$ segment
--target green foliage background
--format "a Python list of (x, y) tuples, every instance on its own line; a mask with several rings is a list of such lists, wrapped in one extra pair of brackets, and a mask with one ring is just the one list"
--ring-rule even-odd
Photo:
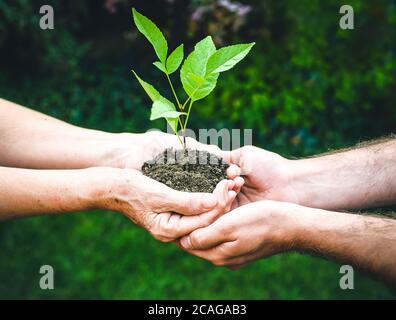
[[(340, 6), (346, 1), (328, 0), (263, 0), (241, 1), (253, 8), (244, 19), (213, 1), (119, 0), (108, 1), (48, 0), (55, 10), (55, 30), (43, 31), (38, 27), (40, 0), (0, 0), (0, 96), (47, 113), (78, 125), (116, 132), (126, 131), (143, 132), (150, 128), (149, 117), (150, 104), (130, 72), (132, 66), (143, 76), (169, 94), (163, 76), (152, 67), (153, 51), (133, 26), (130, 10), (132, 6), (155, 21), (166, 34), (172, 49), (183, 40), (189, 50), (193, 44), (207, 34), (211, 34), (219, 45), (253, 41), (257, 43), (248, 58), (231, 72), (221, 76), (218, 87), (209, 98), (196, 104), (191, 123), (192, 128), (252, 128), (256, 145), (290, 156), (305, 156), (353, 144), (359, 141), (390, 134), (395, 131), (396, 115), (396, 0), (347, 0), (355, 9), (356, 31), (341, 31), (338, 26)], [(184, 298), (315, 299), (396, 298), (386, 287), (358, 273), (354, 291), (339, 290), (339, 265), (321, 259), (294, 254), (278, 256), (258, 262), (238, 271), (216, 268), (177, 249), (175, 245), (159, 243), (118, 214), (98, 211), (57, 217), (45, 217), (0, 223), (0, 298), (71, 298), (174, 299)], [(39, 267), (44, 264), (54, 265), (56, 290), (49, 292), (38, 289)], [(163, 121), (154, 124), (161, 128)]]

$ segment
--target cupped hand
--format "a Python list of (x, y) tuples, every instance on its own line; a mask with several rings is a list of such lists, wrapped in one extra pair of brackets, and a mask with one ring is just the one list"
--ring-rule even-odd
[[(127, 169), (134, 169), (140, 171), (145, 161), (151, 160), (156, 156), (168, 148), (172, 148), (177, 150), (182, 148), (179, 140), (176, 135), (157, 131), (152, 131), (140, 134), (133, 134), (125, 133), (118, 135), (117, 140), (113, 142), (108, 154), (100, 165), (103, 166)], [(220, 157), (222, 152), (218, 146), (203, 144), (187, 136), (186, 141), (187, 148), (199, 150), (204, 150)], [(240, 176), (240, 168), (235, 164), (230, 164), (227, 173), (228, 178), (234, 180), (234, 191), (238, 194), (244, 182)]]
[[(169, 134), (159, 131), (149, 131), (149, 132), (138, 134), (123, 133), (118, 135), (116, 140), (114, 140), (106, 158), (101, 164), (109, 167), (126, 168), (140, 170), (145, 162), (150, 160), (168, 148), (172, 148), (177, 150), (182, 148), (180, 141), (175, 134)], [(211, 145), (203, 144), (187, 136), (186, 141), (187, 148), (199, 150), (204, 150), (217, 155), (219, 154), (220, 150), (216, 145)]]
[(297, 229), (298, 223), (296, 220), (300, 206), (288, 203), (264, 200), (242, 206), (222, 216), (210, 225), (206, 227), (195, 230), (190, 234), (180, 239), (178, 243), (181, 248), (194, 255), (207, 260), (218, 266), (226, 266), (232, 268), (238, 268), (252, 261), (279, 253), (291, 250), (297, 238)]
[[(245, 182), (236, 199), (233, 205), (234, 208), (257, 201), (268, 199), (266, 200), (286, 201), (295, 203), (299, 203), (295, 190), (291, 187), (290, 180), (293, 174), (292, 160), (289, 160), (275, 153), (271, 152), (252, 146), (246, 146), (230, 152), (220, 151), (219, 155), (228, 162), (235, 165), (240, 168), (240, 173)], [(233, 174), (229, 174), (229, 178), (234, 178)]]
[(172, 241), (180, 237), (190, 233), (194, 230), (208, 225), (213, 222), (216, 218), (229, 211), (232, 203), (236, 196), (234, 180), (224, 180), (219, 183), (212, 194), (206, 193), (192, 193), (177, 191), (168, 187), (161, 183), (147, 177), (137, 170), (127, 169), (112, 169), (118, 171), (116, 180), (106, 193), (103, 208), (121, 212), (135, 223), (145, 228), (157, 239), (165, 242)]

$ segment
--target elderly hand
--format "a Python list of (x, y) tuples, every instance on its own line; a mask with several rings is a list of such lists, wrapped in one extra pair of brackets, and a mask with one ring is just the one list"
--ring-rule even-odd
[[(103, 159), (100, 159), (98, 165), (103, 166), (141, 170), (142, 165), (147, 161), (153, 159), (154, 157), (168, 148), (181, 149), (182, 147), (176, 135), (157, 131), (151, 131), (146, 133), (138, 134), (124, 133), (117, 135), (117, 138), (112, 140), (107, 152)], [(187, 148), (201, 150), (205, 150), (214, 154), (219, 155), (220, 149), (216, 146), (203, 144), (191, 138), (187, 137), (186, 140)]]
[(134, 222), (148, 230), (156, 239), (166, 242), (171, 241), (190, 233), (197, 228), (203, 227), (208, 225), (221, 215), (229, 211), (232, 203), (236, 196), (236, 192), (232, 190), (236, 183), (232, 180), (224, 180), (219, 183), (213, 193), (192, 193), (177, 191), (145, 176), (137, 170), (129, 169), (97, 168), (101, 174), (105, 173), (106, 177), (100, 192), (95, 196), (99, 199), (99, 207), (110, 210), (121, 212)]

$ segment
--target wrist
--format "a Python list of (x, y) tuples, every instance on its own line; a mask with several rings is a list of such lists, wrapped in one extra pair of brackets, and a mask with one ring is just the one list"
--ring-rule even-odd
[(303, 206), (327, 209), (331, 208), (332, 204), (336, 200), (330, 198), (332, 186), (331, 185), (332, 179), (328, 180), (326, 166), (325, 167), (315, 158), (310, 159), (290, 160), (290, 165), (288, 185), (294, 198), (294, 203)]
[[(309, 224), (309, 217), (302, 219), (302, 215), (306, 214), (303, 207), (293, 203), (267, 200), (264, 200), (253, 203), (253, 205), (260, 206), (259, 213), (260, 211), (260, 222), (257, 221), (257, 225), (263, 226), (262, 231), (262, 239), (264, 240), (268, 239), (268, 231), (272, 233), (270, 237), (279, 248), (279, 251), (284, 252), (295, 250), (297, 250), (301, 241), (300, 237), (304, 236), (304, 231)], [(264, 246), (268, 244), (263, 243)]]
[(138, 158), (141, 153), (142, 152), (137, 149), (141, 148), (141, 138), (143, 134), (121, 133), (116, 134), (112, 134), (106, 139), (102, 141), (102, 145), (100, 149), (100, 153), (97, 158), (96, 166), (106, 167), (121, 168), (130, 168), (140, 170)]
[(298, 206), (295, 219), (295, 251), (306, 251), (319, 250), (324, 249), (325, 242), (336, 242), (338, 237), (354, 218), (354, 215), (313, 208)]
[(116, 204), (119, 202), (120, 196), (119, 190), (123, 184), (122, 181), (126, 178), (123, 170), (118, 168), (104, 167), (95, 167), (84, 169), (85, 175), (85, 180), (88, 181), (86, 191), (84, 197), (92, 208), (107, 210), (116, 210)]

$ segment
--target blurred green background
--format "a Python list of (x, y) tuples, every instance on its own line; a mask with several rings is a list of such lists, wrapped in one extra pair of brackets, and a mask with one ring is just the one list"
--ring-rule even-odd
[[(155, 21), (164, 32), (172, 48), (183, 41), (189, 51), (195, 42), (208, 34), (213, 36), (218, 46), (253, 41), (257, 43), (248, 58), (231, 72), (221, 75), (218, 87), (210, 97), (196, 104), (191, 123), (191, 128), (253, 128), (254, 144), (288, 156), (304, 156), (354, 144), (362, 140), (388, 135), (396, 130), (396, 0), (361, 1), (311, 0), (200, 1), (156, 0), (151, 1), (113, 0), (68, 1), (0, 0), (0, 96), (81, 126), (116, 132), (144, 132), (153, 125), (149, 120), (150, 103), (130, 73), (131, 67), (166, 93), (167, 84), (162, 75), (152, 65), (154, 54), (146, 40), (135, 31), (130, 12), (132, 6)], [(342, 291), (339, 287), (339, 265), (317, 258), (293, 254), (278, 256), (258, 262), (238, 271), (218, 268), (178, 250), (174, 244), (162, 244), (118, 214), (100, 211), (53, 217), (44, 217), (0, 223), (0, 298), (64, 298), (179, 299), (185, 298), (270, 299), (315, 299), (396, 298), (390, 290), (362, 274), (355, 275), (355, 291)], [(42, 264), (51, 264), (55, 270), (55, 291), (43, 291), (38, 288), (39, 269)], [(339, 7), (347, 2), (355, 9), (355, 31), (344, 31), (339, 28)], [(55, 31), (42, 31), (39, 27), (39, 7), (44, 4), (53, 5), (55, 12)], [(153, 123), (164, 130), (163, 121)]]

